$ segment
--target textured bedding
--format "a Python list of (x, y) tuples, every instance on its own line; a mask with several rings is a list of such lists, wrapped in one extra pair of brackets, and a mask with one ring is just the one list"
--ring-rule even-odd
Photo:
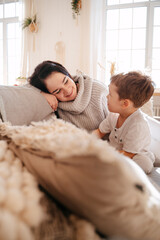
[(43, 208), (40, 204), (40, 200), (42, 197), (42, 193), (38, 189), (38, 185), (36, 180), (27, 170), (22, 164), (19, 158), (18, 159), (10, 149), (8, 143), (5, 141), (0, 141), (0, 240), (17, 239), (34, 239), (34, 231), (37, 226), (46, 218), (45, 212)]
[[(80, 218), (70, 213), (62, 214), (64, 218), (60, 222), (65, 222), (65, 227), (60, 228), (59, 233), (57, 230), (58, 223), (54, 225), (54, 231), (51, 218), (50, 217), (49, 229), (55, 233), (59, 234), (59, 239), (80, 239), (87, 240), (92, 239), (100, 239), (100, 235), (97, 235), (96, 230), (106, 235), (116, 235), (130, 239), (149, 240), (159, 240), (160, 230), (160, 194), (149, 181), (147, 177), (139, 167), (129, 159), (120, 154), (112, 148), (104, 141), (96, 139), (85, 131), (79, 129), (72, 125), (61, 120), (54, 119), (47, 122), (34, 123), (30, 126), (13, 127), (4, 123), (0, 123), (0, 133), (8, 142), (10, 151), (14, 152), (36, 178), (41, 185), (45, 189), (55, 198), (71, 211), (82, 217)], [(47, 234), (41, 230), (45, 228), (41, 227), (36, 230), (37, 234), (43, 235), (43, 239), (47, 239)], [(63, 234), (60, 238), (60, 232)], [(49, 239), (56, 239), (56, 235), (55, 238), (48, 238)]]
[[(0, 125), (0, 165), (0, 239), (3, 240), (72, 240), (99, 240), (101, 239), (95, 231), (94, 226), (89, 222), (76, 216), (71, 212), (59, 203), (43, 188), (39, 185), (37, 179), (30, 173), (17, 156), (20, 155), (20, 151), (17, 152), (16, 144), (15, 146), (10, 138), (5, 133), (5, 137), (1, 135), (2, 131), (4, 134), (4, 129), (7, 129), (8, 125), (4, 123)], [(19, 128), (10, 126), (9, 134)], [(33, 153), (31, 157), (32, 160)]]
[(10, 146), (5, 140), (0, 140), (0, 239), (3, 240), (71, 240), (91, 240), (95, 239), (100, 240), (100, 238), (95, 231), (95, 229), (91, 223), (77, 217), (61, 205), (41, 187), (38, 186), (38, 182), (34, 176), (29, 173), (25, 166), (24, 167), (21, 160), (15, 155)]

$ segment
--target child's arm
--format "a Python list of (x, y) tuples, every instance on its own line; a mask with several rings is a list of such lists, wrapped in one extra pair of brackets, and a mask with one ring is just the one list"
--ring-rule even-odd
[(58, 106), (58, 101), (56, 97), (54, 95), (43, 92), (40, 93), (45, 97), (45, 98), (50, 105), (54, 111), (56, 111)]
[(119, 150), (119, 152), (128, 157), (132, 159), (136, 154), (135, 154), (128, 152), (127, 152), (123, 150)]
[(91, 132), (99, 138), (103, 138), (106, 134), (107, 133), (103, 133), (98, 129), (94, 130), (93, 132)]

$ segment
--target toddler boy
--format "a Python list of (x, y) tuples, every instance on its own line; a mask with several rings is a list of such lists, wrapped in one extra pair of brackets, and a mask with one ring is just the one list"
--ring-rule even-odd
[(109, 93), (107, 97), (108, 101), (108, 108), (110, 112), (107, 117), (107, 118), (102, 121), (98, 129), (94, 131), (97, 136), (101, 138), (108, 133), (110, 133), (109, 137), (109, 141), (111, 145), (115, 147), (121, 153), (131, 158), (147, 173), (151, 172), (153, 165), (154, 161), (154, 157), (153, 153), (149, 151), (150, 144), (151, 140), (150, 130), (146, 119), (144, 115), (139, 108), (145, 104), (150, 99), (153, 94), (154, 90), (154, 84), (151, 80), (149, 76), (144, 75), (139, 72), (132, 71), (126, 74), (118, 74), (111, 77), (111, 81), (109, 87)]

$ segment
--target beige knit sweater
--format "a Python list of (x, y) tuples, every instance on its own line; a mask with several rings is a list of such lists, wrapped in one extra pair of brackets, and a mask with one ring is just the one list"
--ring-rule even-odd
[(106, 95), (107, 97), (107, 90), (106, 86), (102, 83), (95, 80), (93, 80), (89, 77), (81, 73), (78, 73), (80, 74), (73, 77), (73, 78), (75, 82), (78, 82), (78, 92), (77, 96), (75, 100), (71, 102), (60, 102), (58, 105), (58, 114), (60, 118), (68, 122), (72, 123), (78, 127), (83, 128), (89, 131), (93, 130), (99, 127), (99, 125), (106, 117), (108, 113), (107, 102)]

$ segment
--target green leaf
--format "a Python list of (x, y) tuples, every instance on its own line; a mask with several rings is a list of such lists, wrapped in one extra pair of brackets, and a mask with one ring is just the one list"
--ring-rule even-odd
[(35, 24), (37, 20), (36, 13), (32, 18), (30, 17), (25, 18), (22, 23), (22, 29), (24, 29), (30, 25), (30, 24), (34, 22)]

